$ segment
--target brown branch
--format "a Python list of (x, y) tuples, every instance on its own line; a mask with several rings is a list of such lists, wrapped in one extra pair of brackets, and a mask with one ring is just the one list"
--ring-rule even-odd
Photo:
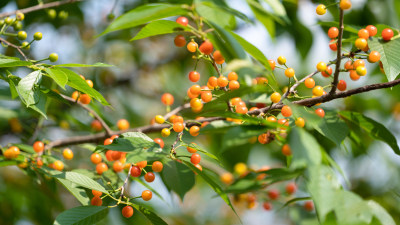
[(176, 108), (172, 110), (168, 113), (164, 115), (165, 120), (168, 120), (171, 116), (176, 114), (184, 109), (190, 108), (190, 104), (188, 103), (185, 104)]
[(26, 61), (28, 61), (28, 59), (21, 49), (20, 47), (15, 45), (0, 37), (0, 42), (2, 42), (9, 46), (14, 48), (17, 49), (18, 52), (23, 56)]
[[(310, 107), (316, 104), (321, 103), (327, 102), (335, 99), (342, 98), (357, 94), (374, 90), (386, 88), (393, 87), (400, 84), (400, 79), (389, 82), (369, 85), (341, 92), (337, 92), (333, 94), (328, 94), (318, 97), (306, 99), (292, 102), (296, 104)], [(46, 145), (46, 149), (57, 147), (80, 144), (85, 143), (93, 143), (98, 142), (109, 136), (104, 132), (101, 133), (88, 135), (84, 136), (80, 136), (70, 137), (63, 139), (54, 141)], [(126, 132), (140, 132), (147, 133), (158, 132), (165, 128), (171, 127), (169, 124), (154, 124), (135, 128), (123, 131), (113, 131), (111, 135), (119, 135)], [(283, 107), (283, 104), (277, 103), (270, 106), (263, 108), (254, 110), (247, 113), (249, 115), (258, 115), (266, 112), (273, 109), (279, 109)], [(210, 117), (208, 118), (200, 119), (195, 122), (187, 123), (185, 127), (190, 127), (198, 124), (197, 122), (203, 123), (204, 122), (209, 122), (221, 120), (227, 120), (223, 117)]]
[(106, 135), (111, 136), (112, 136), (113, 131), (110, 128), (106, 123), (96, 112), (86, 105), (81, 103), (70, 97), (60, 94), (63, 98), (73, 103), (79, 104), (78, 105), (86, 110), (96, 118), (101, 124), (105, 130)]
[(337, 58), (334, 76), (334, 79), (332, 83), (332, 87), (329, 93), (331, 95), (336, 92), (337, 85), (338, 83), (340, 70), (341, 60), (341, 55), (342, 41), (344, 26), (344, 12), (341, 8), (340, 10), (340, 14), (339, 29), (339, 34), (337, 46)]
[(299, 101), (295, 101), (292, 103), (307, 106), (312, 106), (316, 104), (321, 103), (327, 102), (335, 99), (348, 97), (349, 96), (365, 92), (368, 92), (374, 90), (386, 88), (393, 87), (400, 84), (400, 79), (398, 79), (390, 82), (368, 85), (346, 91), (341, 92), (337, 92), (333, 94), (329, 94), (318, 97), (300, 100)]
[[(304, 77), (300, 80), (298, 81), (289, 88), (287, 92), (285, 92), (281, 99), (280, 103), (290, 94), (295, 92), (295, 90), (300, 84), (305, 82), (306, 79), (310, 78), (319, 73), (318, 69), (310, 74)], [(338, 59), (334, 60), (329, 63), (327, 63), (327, 66), (329, 66), (333, 64), (337, 63)], [(349, 57), (350, 54), (342, 54), (340, 58), (340, 60), (344, 58)]]
[(17, 12), (21, 12), (25, 14), (28, 13), (48, 8), (57, 7), (66, 4), (68, 4), (76, 2), (82, 1), (84, 0), (61, 0), (63, 1), (49, 2), (51, 3), (41, 4), (23, 9), (21, 9), (9, 12), (1, 13), (0, 14), (0, 18), (1, 18), (13, 15), (17, 13)]
[(171, 146), (171, 151), (174, 156), (176, 156), (176, 150), (175, 152), (176, 145), (180, 142), (183, 135), (183, 131), (179, 133), (178, 133), (175, 141)]

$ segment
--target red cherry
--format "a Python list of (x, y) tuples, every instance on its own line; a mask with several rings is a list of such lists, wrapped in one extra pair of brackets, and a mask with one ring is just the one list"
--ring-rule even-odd
[(131, 176), (135, 177), (139, 177), (141, 175), (141, 171), (140, 167), (136, 166), (132, 166), (131, 171), (130, 169), (131, 175)]
[(271, 200), (275, 200), (279, 198), (280, 194), (279, 190), (275, 189), (272, 189), (268, 191), (268, 195)]
[(193, 153), (191, 157), (191, 161), (193, 164), (197, 164), (200, 163), (201, 159), (201, 156), (199, 154), (195, 153), (194, 154)]
[(184, 26), (187, 26), (189, 21), (188, 20), (186, 17), (178, 17), (176, 20), (176, 22)]
[(391, 39), (394, 35), (393, 30), (389, 28), (387, 28), (382, 31), (382, 36), (383, 40), (388, 41), (392, 40)]

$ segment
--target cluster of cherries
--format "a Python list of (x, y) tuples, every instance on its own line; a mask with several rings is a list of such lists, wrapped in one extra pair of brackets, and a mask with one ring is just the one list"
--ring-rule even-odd
[[(245, 202), (247, 203), (247, 208), (252, 209), (256, 208), (257, 204), (257, 199), (261, 200), (263, 208), (268, 211), (273, 209), (273, 205), (274, 201), (278, 201), (283, 196), (289, 197), (294, 195), (297, 190), (297, 185), (293, 182), (288, 182), (285, 187), (283, 192), (277, 188), (271, 188), (265, 192), (261, 192), (259, 197), (256, 193), (247, 193), (236, 195), (234, 199), (236, 203)], [(234, 171), (237, 176), (235, 177), (232, 173), (226, 172), (220, 175), (220, 178), (223, 183), (227, 185), (231, 185), (235, 180), (235, 178), (239, 179), (244, 177), (250, 173), (250, 171), (246, 164), (242, 163), (237, 163), (234, 167)], [(303, 206), (305, 210), (309, 211), (313, 211), (314, 205), (312, 201), (305, 201)], [(261, 173), (257, 175), (255, 179), (260, 181), (268, 175), (264, 173)], [(255, 172), (261, 172), (269, 170), (271, 168), (268, 166), (264, 166)]]
[[(1, 27), (0, 35), (2, 35), (10, 37), (14, 37), (18, 40), (24, 42), (18, 42), (17, 47), (21, 49), (24, 49), (29, 50), (33, 42), (41, 40), (43, 36), (41, 32), (38, 32), (34, 33), (33, 38), (30, 42), (26, 41), (24, 40), (26, 40), (28, 36), (26, 32), (22, 30), (23, 26), (22, 22), (25, 18), (25, 15), (21, 12), (16, 12), (15, 17), (16, 18), (7, 17), (1, 20), (0, 21), (0, 29)], [(36, 61), (31, 61), (34, 62), (38, 62), (46, 60), (48, 60), (52, 62), (56, 62), (58, 59), (58, 55), (55, 53), (51, 53), (48, 58)], [(7, 32), (9, 28), (13, 27), (12, 32)], [(7, 43), (3, 43), (1, 44), (5, 44)]]

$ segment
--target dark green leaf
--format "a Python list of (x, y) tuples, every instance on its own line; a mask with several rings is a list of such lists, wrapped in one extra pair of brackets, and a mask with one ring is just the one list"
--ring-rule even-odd
[(177, 162), (178, 161), (169, 161), (168, 163), (164, 164), (164, 167), (162, 172), (161, 173), (162, 178), (164, 182), (168, 189), (172, 190), (183, 200), (184, 197), (186, 193), (190, 190), (191, 190), (195, 183), (195, 179), (194, 174), (185, 164)]
[(339, 115), (336, 113), (331, 112), (327, 112), (325, 116), (318, 126), (315, 126), (315, 129), (321, 134), (332, 141), (338, 146), (340, 146), (341, 142), (345, 139), (349, 132), (349, 128), (348, 127), (344, 121), (340, 119)]
[(67, 85), (68, 85), (77, 90), (87, 94), (96, 99), (104, 105), (109, 105), (109, 104), (99, 92), (89, 86), (84, 79), (82, 79), (79, 75), (72, 71), (61, 67), (57, 67), (53, 69), (61, 71), (67, 75), (68, 79)]
[(400, 150), (396, 139), (393, 135), (385, 126), (378, 122), (370, 118), (365, 116), (362, 114), (355, 112), (345, 111), (339, 112), (339, 114), (347, 121), (361, 128), (365, 131), (372, 137), (379, 140), (386, 142), (393, 150), (396, 154), (400, 155)]
[(184, 163), (188, 166), (195, 172), (201, 176), (209, 185), (209, 186), (213, 188), (213, 189), (226, 203), (230, 207), (240, 220), (240, 219), (234, 208), (227, 195), (217, 183), (210, 177), (205, 173), (201, 171), (196, 167), (192, 164), (190, 162), (184, 161)]
[(215, 23), (209, 22), (209, 25), (215, 29), (215, 31), (213, 32), (208, 33), (207, 37), (209, 38), (214, 45), (216, 49), (220, 50), (225, 58), (227, 62), (228, 62), (234, 59), (246, 59), (246, 54), (243, 49), (242, 47), (237, 40), (233, 37), (229, 31), (224, 29)]
[(54, 225), (90, 225), (95, 224), (105, 218), (108, 213), (108, 207), (106, 206), (82, 206), (74, 208), (65, 211), (58, 215), (54, 223)]
[(167, 223), (161, 218), (153, 212), (148, 209), (144, 207), (139, 205), (135, 205), (134, 207), (146, 216), (146, 218), (152, 223), (150, 224), (157, 225), (167, 225)]

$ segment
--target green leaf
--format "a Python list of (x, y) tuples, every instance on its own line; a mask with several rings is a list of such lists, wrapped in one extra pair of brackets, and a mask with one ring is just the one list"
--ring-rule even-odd
[(316, 165), (320, 164), (322, 158), (319, 145), (313, 136), (303, 129), (299, 128), (294, 128), (290, 131), (289, 138), (289, 145), (291, 149), (293, 157), (291, 168), (302, 168), (307, 166)]
[(372, 52), (373, 51), (377, 51), (380, 53), (381, 57), (381, 62), (382, 62), (386, 77), (387, 77), (388, 81), (392, 81), (396, 79), (400, 72), (400, 51), (397, 50), (400, 49), (400, 39), (397, 39), (386, 42), (375, 37), (374, 38), (370, 38), (368, 41), (368, 45)]
[(17, 161), (13, 160), (5, 160), (4, 157), (0, 157), (0, 167), (15, 165), (17, 164)]
[[(303, 173), (304, 169), (299, 169), (293, 170), (286, 168), (277, 168), (275, 169), (271, 169), (263, 171), (255, 172), (251, 172), (245, 176), (237, 179), (233, 184), (229, 185), (225, 192), (228, 193), (237, 193), (235, 194), (245, 193), (260, 189), (267, 184), (270, 185), (274, 183), (294, 179), (298, 177)], [(261, 174), (267, 175), (261, 180), (257, 180), (257, 176)]]
[(68, 77), (67, 76), (63, 71), (55, 69), (50, 68), (46, 68), (45, 70), (49, 77), (51, 77), (61, 88), (65, 90), (65, 85), (66, 85), (68, 81)]
[(240, 221), (240, 218), (236, 212), (228, 196), (227, 195), (217, 183), (205, 173), (204, 172), (199, 170), (199, 169), (189, 162), (185, 161), (183, 162), (195, 172), (201, 176), (209, 185), (209, 186), (213, 188), (213, 189), (226, 203), (231, 208), (238, 218)]
[(375, 217), (376, 218), (381, 222), (381, 224), (389, 225), (393, 225), (397, 224), (395, 222), (388, 212), (380, 205), (374, 201), (373, 200), (369, 200), (368, 202), (367, 200), (367, 205), (368, 205), (371, 211)]
[(98, 183), (92, 179), (82, 174), (75, 172), (65, 172), (53, 171), (49, 171), (50, 175), (55, 178), (67, 180), (78, 185), (86, 188), (100, 191), (104, 193), (108, 193), (105, 188)]
[(136, 181), (145, 187), (149, 190), (151, 191), (155, 194), (162, 200), (165, 202), (165, 201), (161, 194), (155, 189), (146, 182), (144, 181), (139, 178), (134, 177), (133, 180)]
[(54, 225), (89, 225), (94, 224), (100, 221), (104, 218), (105, 218), (108, 213), (108, 207), (106, 206), (81, 206), (79, 207), (73, 208), (65, 211), (59, 214), (56, 219), (54, 223)]
[(275, 15), (282, 19), (284, 22), (289, 23), (290, 23), (290, 21), (288, 17), (285, 9), (281, 1), (277, 0), (264, 0), (272, 9)]
[(35, 86), (38, 82), (41, 77), (41, 71), (35, 71), (31, 73), (22, 78), (18, 84), (17, 89), (20, 96), (27, 107), (28, 107), (37, 103), (38, 99), (37, 98), (35, 99), (34, 91), (33, 91)]
[(25, 152), (34, 154), (35, 152), (32, 146), (33, 145), (19, 144), (13, 144), (13, 146), (15, 146), (19, 148), (21, 150), (25, 151)]
[(242, 126), (235, 127), (228, 130), (223, 137), (222, 142), (222, 149), (224, 149), (220, 152), (222, 153), (229, 149), (232, 149), (232, 147), (247, 144), (249, 143), (249, 139), (257, 136), (265, 132), (268, 128), (268, 127), (256, 125), (250, 125), (246, 126), (242, 125)]
[(99, 92), (89, 86), (84, 79), (82, 79), (79, 75), (72, 71), (68, 69), (60, 67), (57, 67), (53, 69), (61, 71), (67, 75), (68, 79), (67, 85), (77, 90), (87, 94), (96, 99), (101, 103), (104, 105), (109, 105), (109, 104)]
[(325, 116), (318, 126), (313, 127), (322, 135), (334, 142), (338, 146), (340, 146), (341, 142), (345, 139), (349, 132), (349, 128), (348, 127), (344, 121), (340, 119), (339, 115), (336, 113), (331, 112), (327, 112)]
[(157, 225), (167, 225), (167, 223), (161, 218), (153, 212), (146, 208), (142, 206), (138, 205), (134, 205), (134, 207), (138, 210), (143, 214), (144, 214), (147, 219), (152, 223), (150, 224)]
[(275, 38), (275, 23), (272, 14), (265, 10), (260, 3), (254, 0), (246, 0), (247, 3), (251, 9), (255, 16), (257, 20), (261, 22), (270, 34), (271, 38)]
[(0, 68), (11, 67), (28, 66), (32, 65), (32, 63), (27, 61), (21, 61), (20, 59), (13, 57), (7, 57), (5, 58), (0, 58)]
[(194, 143), (186, 144), (188, 143), (182, 143), (183, 146), (188, 147), (189, 147), (198, 151), (219, 162), (219, 159), (214, 155), (210, 153), (204, 149), (202, 148), (198, 145)]
[(141, 39), (158, 35), (173, 33), (177, 32), (190, 31), (191, 29), (187, 26), (183, 26), (179, 24), (174, 21), (164, 20), (157, 20), (159, 21), (154, 21), (149, 23), (139, 31), (135, 37), (130, 40), (131, 41), (137, 40)]
[[(359, 26), (349, 25), (346, 24), (344, 27), (344, 31), (347, 31), (351, 33), (358, 34), (358, 31), (363, 28)], [(325, 27), (339, 27), (339, 23), (334, 21), (319, 21), (318, 24)]]
[(379, 205), (372, 201), (365, 201), (360, 197), (352, 192), (343, 190), (340, 184), (336, 178), (333, 170), (325, 166), (320, 165), (318, 166), (312, 166), (309, 170), (309, 174), (307, 186), (308, 190), (310, 193), (315, 204), (319, 217), (320, 222), (323, 224), (328, 219), (327, 215), (334, 211), (336, 224), (371, 224), (373, 217), (377, 218), (382, 224), (395, 224), (389, 214)]
[(187, 192), (192, 189), (195, 183), (195, 179), (194, 174), (185, 164), (177, 162), (178, 161), (169, 161), (168, 163), (164, 164), (164, 167), (161, 173), (162, 178), (165, 184), (169, 190), (173, 190), (182, 200)]
[(37, 86), (37, 84), (40, 79), (42, 74), (41, 71), (35, 71), (22, 78), (19, 82), (17, 88), (17, 90), (22, 102), (29, 108), (30, 108), (38, 112), (47, 119), (46, 112), (46, 102), (47, 98), (45, 94), (43, 94)]
[(207, 36), (213, 44), (215, 48), (221, 51), (227, 62), (228, 62), (234, 59), (246, 59), (247, 57), (245, 52), (242, 47), (237, 40), (233, 37), (229, 31), (212, 22), (208, 22), (210, 26), (214, 28), (216, 30), (213, 32), (211, 32), (207, 34)]
[(400, 155), (400, 150), (396, 139), (394, 136), (385, 126), (378, 122), (368, 117), (367, 117), (360, 113), (347, 111), (342, 111), (338, 113), (347, 121), (361, 128), (372, 137), (379, 140), (386, 142), (393, 150), (396, 154)]
[(64, 179), (57, 178), (58, 181), (74, 196), (82, 205), (86, 205), (90, 204), (90, 200), (86, 193), (84, 189), (78, 187), (78, 185), (68, 180)]
[(165, 4), (145, 4), (147, 5), (140, 6), (122, 15), (109, 25), (106, 30), (99, 35), (100, 36), (115, 31), (134, 27), (156, 20), (173, 16), (182, 15), (188, 14), (187, 12), (181, 5)]
[(246, 52), (247, 52), (253, 57), (261, 63), (267, 70), (271, 70), (268, 60), (264, 54), (256, 47), (240, 36), (234, 33), (235, 32), (230, 32), (235, 39), (239, 42)]
[(105, 64), (106, 63), (96, 62), (98, 63), (90, 64), (63, 64), (55, 65), (55, 67), (113, 67), (113, 65)]
[(161, 152), (162, 150), (158, 144), (156, 143), (150, 138), (145, 134), (140, 132), (129, 132), (123, 134), (118, 138), (114, 139), (113, 143), (109, 145), (99, 145), (100, 149), (101, 148), (120, 151), (127, 152), (137, 151), (141, 150), (146, 149), (156, 152)]
[(206, 20), (224, 28), (229, 29), (233, 29), (236, 25), (235, 18), (231, 14), (227, 12), (222, 8), (216, 5), (211, 2), (201, 2), (195, 6), (196, 11)]

